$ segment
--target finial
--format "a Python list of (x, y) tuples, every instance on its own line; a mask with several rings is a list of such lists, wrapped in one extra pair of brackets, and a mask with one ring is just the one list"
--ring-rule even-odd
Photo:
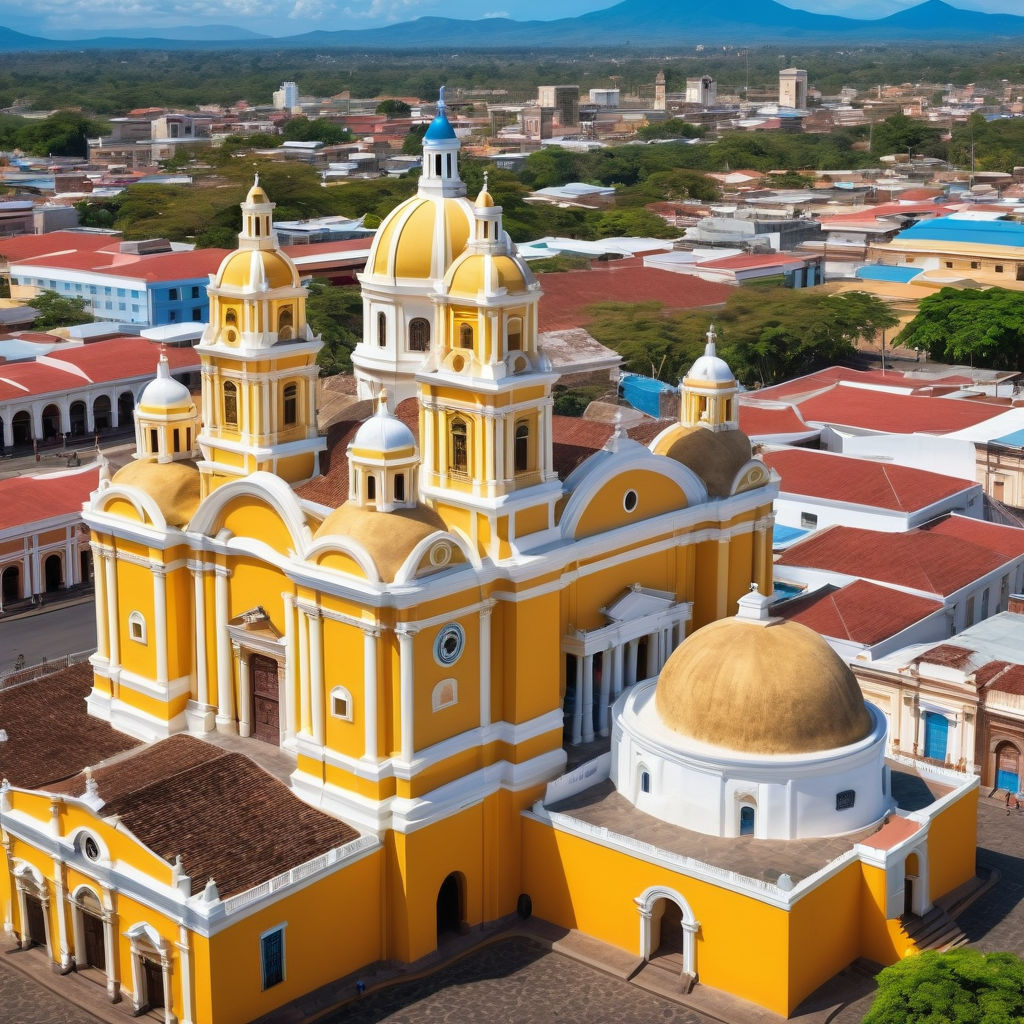
[(716, 355), (716, 344), (717, 336), (714, 325), (712, 322), (710, 325), (706, 335), (707, 345), (706, 343), (705, 355), (714, 356)]
[(437, 106), (437, 116), (446, 115), (446, 109), (445, 92), (446, 88), (443, 84), (439, 90), (439, 100)]
[(109, 460), (102, 452), (97, 449), (98, 453), (99, 471), (99, 481), (101, 484), (105, 483), (109, 484), (111, 480), (111, 476)]
[(257, 169), (254, 173), (254, 181), (253, 188), (259, 187), (259, 174)]
[(489, 191), (489, 171), (485, 170), (483, 174), (483, 188), (484, 192)]
[(377, 414), (383, 415), (387, 413), (387, 402), (388, 394), (386, 389), (382, 384), (377, 397), (378, 405)]
[(84, 770), (85, 780), (85, 795), (89, 797), (94, 797), (98, 796), (98, 786), (93, 776), (92, 770), (90, 766), (86, 766)]

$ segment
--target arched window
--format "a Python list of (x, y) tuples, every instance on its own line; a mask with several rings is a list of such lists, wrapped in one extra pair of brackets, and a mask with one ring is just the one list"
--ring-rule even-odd
[(649, 771), (643, 770), (640, 774), (640, 789), (642, 793), (647, 794), (651, 793), (651, 779)]
[(281, 340), (288, 340), (292, 338), (293, 314), (291, 308), (285, 308), (280, 312), (278, 322), (278, 335)]
[(130, 613), (128, 621), (129, 627), (129, 635), (131, 639), (142, 644), (147, 644), (146, 620), (140, 611), (134, 611)]
[(473, 328), (468, 324), (463, 323), (459, 329), (459, 343), (461, 348), (473, 348)]
[(385, 313), (379, 312), (377, 316), (377, 339), (379, 347), (386, 347), (387, 339), (387, 321)]
[(291, 383), (286, 385), (283, 391), (283, 417), (285, 425), (294, 425), (297, 421), (297, 395), (298, 389), (296, 383)]
[(224, 424), (228, 426), (237, 426), (238, 420), (237, 391), (237, 385), (229, 381), (223, 385), (223, 414)]
[(526, 472), (529, 467), (529, 426), (524, 420), (516, 423), (514, 449), (514, 468), (516, 473)]
[(376, 478), (369, 473), (366, 478), (366, 493), (368, 501), (374, 501), (376, 498)]
[(224, 318), (225, 324), (234, 325), (237, 323), (237, 316), (236, 312), (233, 308), (229, 308), (226, 312)]
[(754, 835), (755, 827), (755, 810), (753, 806), (745, 805), (740, 808), (740, 825), (739, 834), (742, 836), (750, 836)]
[(344, 686), (337, 686), (331, 689), (331, 702), (330, 706), (332, 716), (349, 722), (353, 721), (353, 704), (351, 694)]
[(450, 442), (449, 467), (451, 472), (464, 475), (468, 473), (468, 435), (466, 423), (461, 418), (452, 422), (450, 430)]
[(429, 350), (430, 340), (430, 326), (428, 321), (424, 318), (418, 317), (409, 322), (409, 351), (425, 352)]
[(405, 501), (405, 475), (400, 473), (395, 475), (394, 486), (394, 496), (396, 501)]
[(508, 320), (507, 335), (507, 346), (509, 351), (518, 350), (522, 349), (522, 326), (523, 322), (521, 318), (515, 317)]

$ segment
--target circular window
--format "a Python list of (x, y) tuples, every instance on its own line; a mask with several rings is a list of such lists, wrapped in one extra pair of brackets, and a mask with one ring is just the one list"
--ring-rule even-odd
[(623, 500), (623, 506), (626, 512), (630, 512), (634, 511), (638, 503), (638, 496), (635, 490), (630, 489), (625, 494)]
[(83, 851), (87, 859), (94, 861), (98, 860), (100, 856), (100, 851), (96, 840), (90, 836), (86, 836), (83, 843)]
[(429, 556), (429, 560), (432, 565), (439, 568), (447, 565), (451, 562), (452, 556), (452, 550), (449, 544), (443, 542), (435, 545), (430, 551)]
[(461, 372), (465, 365), (465, 360), (461, 355), (453, 358), (452, 363), (452, 369), (456, 372)]
[(454, 664), (462, 654), (465, 644), (465, 633), (462, 627), (456, 623), (450, 623), (443, 627), (437, 635), (434, 646), (435, 659), (441, 664), (446, 666)]
[(228, 343), (233, 344), (236, 340), (237, 334), (233, 329), (229, 329), (226, 333), (226, 339)]

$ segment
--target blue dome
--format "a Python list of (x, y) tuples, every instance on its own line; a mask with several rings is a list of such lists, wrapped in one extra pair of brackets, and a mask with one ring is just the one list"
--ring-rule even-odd
[(424, 141), (440, 141), (455, 140), (456, 136), (447, 118), (443, 113), (439, 113), (431, 123), (424, 135)]

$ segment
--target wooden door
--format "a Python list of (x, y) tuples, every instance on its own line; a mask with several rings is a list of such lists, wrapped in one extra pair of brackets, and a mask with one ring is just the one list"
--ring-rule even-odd
[(82, 931), (84, 943), (84, 966), (92, 966), (102, 971), (106, 969), (104, 934), (103, 920), (87, 913), (82, 913)]
[(143, 980), (145, 992), (144, 1004), (151, 1010), (164, 1007), (163, 971), (160, 963), (144, 957), (142, 962), (143, 970)]
[(43, 907), (40, 898), (30, 895), (25, 896), (26, 919), (24, 923), (25, 933), (30, 942), (42, 946), (46, 947), (46, 933)]
[(253, 734), (257, 739), (276, 745), (280, 745), (280, 718), (278, 672), (277, 662), (272, 659), (258, 655), (253, 655), (250, 664), (250, 675), (252, 683), (252, 701), (254, 726)]

